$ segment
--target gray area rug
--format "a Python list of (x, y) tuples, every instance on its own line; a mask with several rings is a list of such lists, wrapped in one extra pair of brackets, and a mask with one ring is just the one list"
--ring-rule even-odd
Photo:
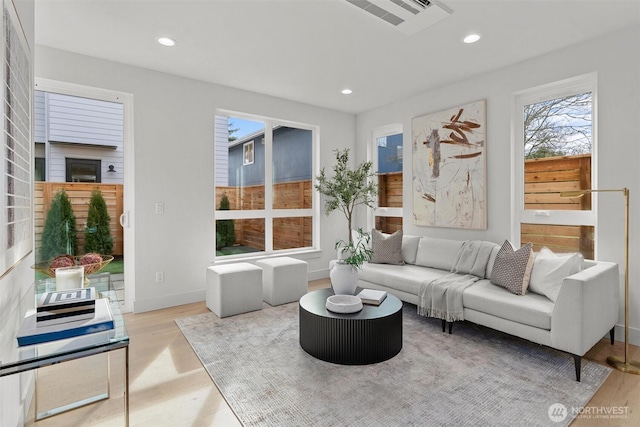
[[(584, 407), (610, 373), (610, 368), (583, 359), (582, 382), (576, 382), (572, 356), (469, 323), (455, 323), (453, 335), (442, 333), (440, 321), (417, 316), (415, 306), (406, 303), (403, 311), (404, 347), (397, 356), (383, 363), (363, 366), (343, 366), (320, 361), (307, 354), (298, 343), (298, 303), (275, 307), (264, 304), (264, 310), (221, 319), (211, 312), (175, 321), (228, 403), (245, 426), (559, 426), (571, 423), (571, 408)], [(569, 408), (570, 415), (562, 422), (553, 422), (549, 416), (549, 407), (558, 402)]]

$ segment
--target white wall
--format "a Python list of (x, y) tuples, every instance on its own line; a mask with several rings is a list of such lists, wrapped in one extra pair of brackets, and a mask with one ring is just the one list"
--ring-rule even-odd
[[(34, 307), (34, 272), (30, 267), (34, 262), (34, 256), (32, 252), (30, 255), (17, 264), (13, 270), (0, 280), (0, 360), (6, 360), (10, 358), (10, 354), (17, 352), (15, 333), (20, 326), (27, 309)], [(33, 388), (32, 373), (0, 377), (0, 426), (14, 426), (23, 425), (26, 413), (28, 409)], [(14, 2), (29, 46), (33, 47), (34, 33), (34, 0), (19, 0)]]
[[(640, 239), (640, 170), (640, 141), (636, 127), (640, 112), (640, 27), (636, 26), (622, 31), (467, 80), (419, 94), (409, 99), (359, 115), (357, 121), (358, 157), (365, 158), (372, 129), (392, 123), (403, 122), (405, 159), (404, 170), (404, 233), (461, 239), (487, 239), (500, 243), (511, 236), (511, 125), (513, 93), (540, 85), (592, 72), (597, 72), (598, 180), (594, 188), (629, 188), (631, 197), (630, 277), (631, 291), (631, 308), (630, 319), (632, 343), (640, 345), (640, 269), (637, 262), (640, 252), (637, 243)], [(488, 229), (484, 231), (421, 227), (412, 225), (411, 160), (411, 118), (480, 99), (487, 99), (487, 189)], [(624, 199), (620, 193), (599, 198), (596, 253), (599, 259), (619, 262), (623, 274), (624, 256)], [(621, 300), (620, 325), (624, 324), (624, 312)], [(624, 339), (622, 327), (616, 330), (617, 338)]]
[[(282, 119), (320, 126), (320, 164), (331, 163), (334, 148), (355, 147), (355, 116), (240, 90), (220, 86), (44, 47), (36, 46), (36, 77), (131, 93), (134, 97), (135, 204), (134, 208), (136, 251), (135, 296), (134, 311), (143, 311), (203, 300), (206, 268), (214, 258), (215, 250), (213, 189), (214, 185), (214, 117), (217, 108)], [(342, 227), (333, 225), (344, 219), (335, 214), (321, 218), (321, 247), (325, 249), (319, 256), (308, 259), (311, 278), (327, 276), (328, 261), (334, 256), (333, 243), (337, 238), (347, 238), (338, 234)], [(155, 202), (165, 202), (165, 215), (155, 215), (154, 208)], [(164, 283), (155, 284), (155, 271), (164, 271)]]

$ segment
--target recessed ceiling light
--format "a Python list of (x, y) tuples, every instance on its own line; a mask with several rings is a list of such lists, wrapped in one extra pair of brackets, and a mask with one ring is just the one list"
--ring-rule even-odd
[(480, 38), (480, 35), (476, 34), (470, 34), (465, 37), (464, 36), (463, 42), (468, 44), (477, 42)]
[(347, 88), (341, 91), (342, 94), (347, 95), (352, 94), (352, 90)]
[(177, 42), (173, 39), (168, 37), (159, 37), (157, 40), (161, 45), (171, 47), (175, 45), (176, 43)]

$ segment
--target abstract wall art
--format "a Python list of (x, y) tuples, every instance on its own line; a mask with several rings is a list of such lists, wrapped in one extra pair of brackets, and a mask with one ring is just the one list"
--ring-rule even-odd
[(413, 224), (421, 226), (425, 226), (476, 229), (487, 229), (486, 210), (486, 100), (480, 100), (472, 103), (417, 117), (412, 119), (412, 149), (413, 171), (412, 181), (413, 193)]

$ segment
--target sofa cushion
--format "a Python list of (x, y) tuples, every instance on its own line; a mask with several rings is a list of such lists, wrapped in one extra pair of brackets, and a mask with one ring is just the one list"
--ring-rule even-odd
[(460, 241), (448, 239), (433, 238), (424, 236), (420, 238), (415, 264), (419, 266), (428, 267), (445, 270), (446, 272), (450, 272), (464, 241)]
[(390, 235), (385, 236), (379, 231), (373, 228), (372, 233), (372, 249), (373, 253), (370, 263), (392, 264), (399, 265), (404, 264), (404, 263), (401, 251), (402, 246), (403, 234), (402, 230), (399, 230)]
[(463, 294), (463, 303), (464, 307), (512, 321), (547, 330), (551, 330), (551, 315), (555, 304), (544, 296), (529, 292), (523, 296), (516, 295), (501, 287), (491, 284), (489, 280), (484, 279), (477, 282), (465, 290)]
[(378, 285), (416, 295), (418, 295), (422, 281), (430, 281), (440, 278), (449, 273), (441, 270), (409, 265), (374, 264), (365, 262), (359, 272), (359, 279), (363, 281), (374, 283)]
[(484, 277), (490, 280), (496, 256), (500, 249), (500, 245), (495, 244), (497, 245), (493, 248), (487, 264), (486, 272)]
[(420, 241), (420, 236), (403, 235), (402, 242), (402, 248), (401, 250), (403, 259), (406, 264), (415, 264), (419, 241)]
[(528, 243), (516, 251), (507, 239), (506, 239), (496, 256), (490, 280), (494, 284), (506, 288), (511, 292), (518, 295), (523, 295), (526, 293), (529, 283), (534, 260), (534, 256), (531, 243)]
[(544, 246), (536, 256), (530, 278), (529, 291), (544, 295), (552, 301), (556, 301), (564, 278), (581, 271), (584, 260), (583, 254), (577, 253), (562, 254), (556, 255), (549, 249)]

